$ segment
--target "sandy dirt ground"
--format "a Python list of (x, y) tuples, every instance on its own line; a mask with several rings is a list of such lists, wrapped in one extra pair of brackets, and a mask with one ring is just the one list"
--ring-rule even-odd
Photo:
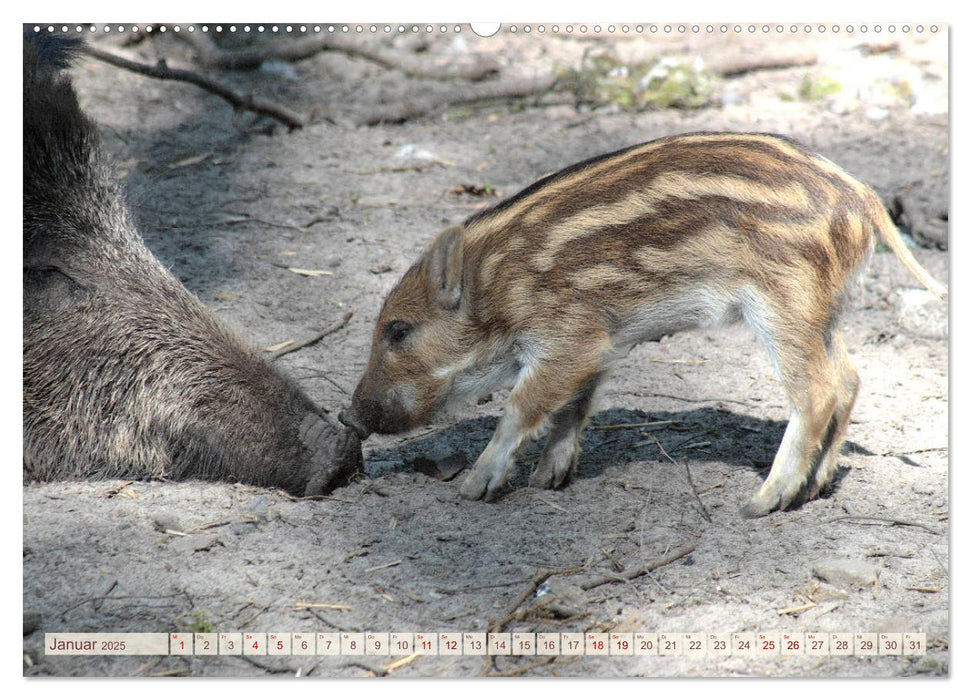
[[(583, 439), (578, 475), (564, 490), (538, 491), (525, 485), (542, 445), (526, 446), (511, 490), (495, 503), (466, 502), (436, 467), (471, 463), (488, 441), (503, 406), (503, 393), (408, 436), (373, 438), (365, 444), (366, 473), (322, 500), (296, 501), (278, 491), (236, 484), (112, 482), (30, 483), (23, 487), (24, 675), (46, 676), (311, 676), (473, 677), (482, 674), (545, 676), (703, 676), (893, 677), (949, 674), (948, 334), (946, 305), (929, 302), (893, 254), (879, 251), (842, 323), (863, 382), (835, 485), (822, 499), (750, 522), (737, 513), (765, 476), (786, 425), (787, 404), (767, 358), (746, 326), (682, 334), (637, 348), (616, 366)], [(87, 59), (72, 69), (83, 106), (101, 126), (146, 243), (197, 296), (259, 348), (311, 335), (354, 311), (343, 330), (276, 362), (333, 415), (346, 404), (366, 361), (372, 328), (383, 297), (435, 233), (547, 174), (587, 157), (670, 134), (703, 130), (771, 131), (795, 137), (872, 185), (887, 202), (903, 201), (902, 228), (917, 241), (916, 256), (946, 284), (949, 181), (947, 31), (805, 38), (783, 34), (678, 35), (510, 33), (488, 38), (435, 31), (367, 41), (421, 66), (488, 60), (497, 72), (480, 81), (424, 79), (345, 51), (327, 51), (293, 63), (272, 61), (253, 71), (206, 70), (225, 83), (317, 117), (296, 131), (234, 111), (218, 98), (189, 85), (155, 80)], [(42, 652), (46, 632), (488, 632), (831, 633), (926, 632), (927, 654), (916, 656), (418, 657), (389, 669), (395, 658), (369, 656), (55, 657)], [(632, 109), (608, 99), (596, 105), (571, 80), (595, 57), (608, 57), (617, 77), (662, 55), (719, 68), (705, 107)], [(437, 108), (403, 122), (368, 124), (368, 115), (446, 101), (504, 81), (526, 81), (553, 75), (561, 81), (538, 95)], [(130, 46), (111, 35), (98, 44), (146, 61), (196, 66), (194, 49), (169, 33)], [(617, 574), (688, 546), (694, 551), (644, 575), (623, 581)], [(772, 69), (730, 61), (761, 55), (780, 58)]]

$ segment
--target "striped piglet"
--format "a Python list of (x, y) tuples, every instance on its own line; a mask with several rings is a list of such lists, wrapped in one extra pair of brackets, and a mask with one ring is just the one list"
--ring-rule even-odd
[(442, 232), (387, 296), (374, 331), (370, 359), (342, 420), (363, 438), (373, 433), (398, 433), (428, 422), (438, 410), (512, 384), (512, 391), (496, 432), (460, 488), (468, 499), (493, 498), (514, 471), (516, 450), (550, 424), (549, 437), (529, 484), (542, 488), (564, 485), (577, 465), (580, 435), (597, 389), (614, 361), (638, 343), (688, 329), (714, 327), (744, 318), (769, 352), (792, 406), (789, 423), (767, 479), (741, 512), (752, 518), (812, 498), (830, 481), (860, 383), (837, 327), (847, 290), (862, 271), (878, 235), (922, 284), (942, 298), (946, 292), (910, 254), (876, 193), (832, 163), (785, 138), (761, 134), (699, 133), (660, 139), (582, 162), (538, 181), (511, 198)]

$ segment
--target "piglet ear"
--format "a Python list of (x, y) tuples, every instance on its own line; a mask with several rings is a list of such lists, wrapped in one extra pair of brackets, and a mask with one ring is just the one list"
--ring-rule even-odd
[(445, 310), (455, 310), (459, 306), (461, 295), (464, 237), (464, 226), (458, 225), (447, 229), (439, 235), (428, 253), (428, 281), (432, 298)]

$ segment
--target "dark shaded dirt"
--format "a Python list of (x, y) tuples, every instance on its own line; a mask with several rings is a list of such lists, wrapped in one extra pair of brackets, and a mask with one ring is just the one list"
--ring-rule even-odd
[[(541, 492), (525, 486), (541, 445), (526, 447), (512, 491), (495, 503), (463, 502), (457, 482), (432, 479), (415, 468), (455, 454), (472, 462), (491, 436), (504, 396), (402, 438), (371, 439), (365, 446), (366, 475), (321, 501), (293, 502), (279, 492), (231, 484), (106, 482), (33, 484), (24, 487), (24, 610), (40, 622), (24, 637), (25, 675), (370, 675), (392, 661), (375, 657), (173, 657), (44, 657), (44, 632), (131, 631), (483, 631), (507, 613), (537, 571), (584, 569), (567, 580), (625, 569), (691, 542), (694, 553), (645, 577), (593, 587), (574, 598), (575, 618), (536, 617), (507, 624), (504, 631), (838, 632), (926, 631), (927, 657), (662, 658), (562, 658), (528, 675), (610, 676), (892, 676), (949, 673), (948, 339), (945, 308), (924, 303), (916, 283), (890, 253), (878, 253), (843, 324), (863, 382), (837, 481), (825, 498), (751, 522), (737, 514), (766, 473), (788, 419), (784, 396), (752, 334), (745, 326), (681, 335), (635, 349), (615, 370), (584, 439), (578, 477), (564, 490)], [(366, 360), (372, 325), (384, 295), (436, 232), (540, 177), (580, 159), (673, 133), (703, 130), (774, 131), (797, 138), (860, 177), (888, 200), (904, 195), (919, 240), (946, 240), (949, 191), (946, 31), (932, 37), (808, 42), (821, 58), (815, 65), (745, 73), (719, 81), (714, 105), (693, 111), (577, 107), (563, 93), (468, 107), (401, 124), (357, 126), (354, 116), (417, 95), (470, 89), (469, 84), (410, 78), (361, 58), (328, 51), (277, 72), (214, 73), (236, 87), (332, 118), (292, 132), (233, 110), (191, 86), (158, 82), (88, 60), (73, 71), (83, 107), (101, 124), (147, 244), (192, 291), (260, 348), (311, 335), (355, 311), (345, 329), (276, 362), (333, 414), (346, 403)], [(426, 40), (428, 61), (479, 52), (496, 61), (504, 78), (574, 68), (586, 49), (611, 50), (621, 58), (694, 48), (711, 63), (732, 52), (770, 52), (794, 38), (573, 38), (503, 33), (487, 41), (465, 33)], [(473, 676), (484, 670), (479, 657), (424, 657), (393, 670), (395, 676)], [(860, 588), (821, 583), (813, 567), (834, 556), (873, 567), (878, 583)], [(145, 60), (191, 61), (190, 48), (168, 35), (125, 49)], [(920, 247), (916, 254), (938, 279), (948, 282), (947, 250)], [(844, 91), (807, 100), (797, 96), (807, 78), (839, 81)], [(499, 657), (490, 669), (509, 673), (529, 661)], [(395, 48), (408, 52), (418, 40), (406, 36)], [(298, 602), (347, 607), (306, 610)], [(288, 267), (325, 272), (307, 278)], [(617, 425), (666, 421), (645, 429)], [(483, 195), (452, 192), (465, 184)], [(779, 613), (815, 602), (803, 613)]]

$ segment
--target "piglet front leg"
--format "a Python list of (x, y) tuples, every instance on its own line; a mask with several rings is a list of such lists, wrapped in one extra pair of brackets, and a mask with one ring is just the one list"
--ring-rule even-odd
[(525, 421), (521, 412), (511, 400), (489, 444), (476, 461), (475, 465), (461, 486), (460, 492), (463, 497), (473, 500), (484, 499), (489, 502), (495, 497), (498, 491), (509, 479), (515, 469), (515, 455), (522, 442), (529, 437), (528, 423), (534, 421)]
[(589, 334), (582, 343), (567, 337), (558, 349), (524, 366), (494, 435), (462, 485), (460, 492), (466, 498), (492, 500), (513, 474), (516, 453), (523, 441), (535, 437), (551, 416), (554, 423), (549, 442), (541, 460), (539, 477), (534, 476), (530, 484), (547, 488), (564, 483), (574, 468), (578, 454), (578, 438), (590, 406), (593, 394), (602, 372), (602, 359), (610, 343), (606, 332), (599, 334)]

